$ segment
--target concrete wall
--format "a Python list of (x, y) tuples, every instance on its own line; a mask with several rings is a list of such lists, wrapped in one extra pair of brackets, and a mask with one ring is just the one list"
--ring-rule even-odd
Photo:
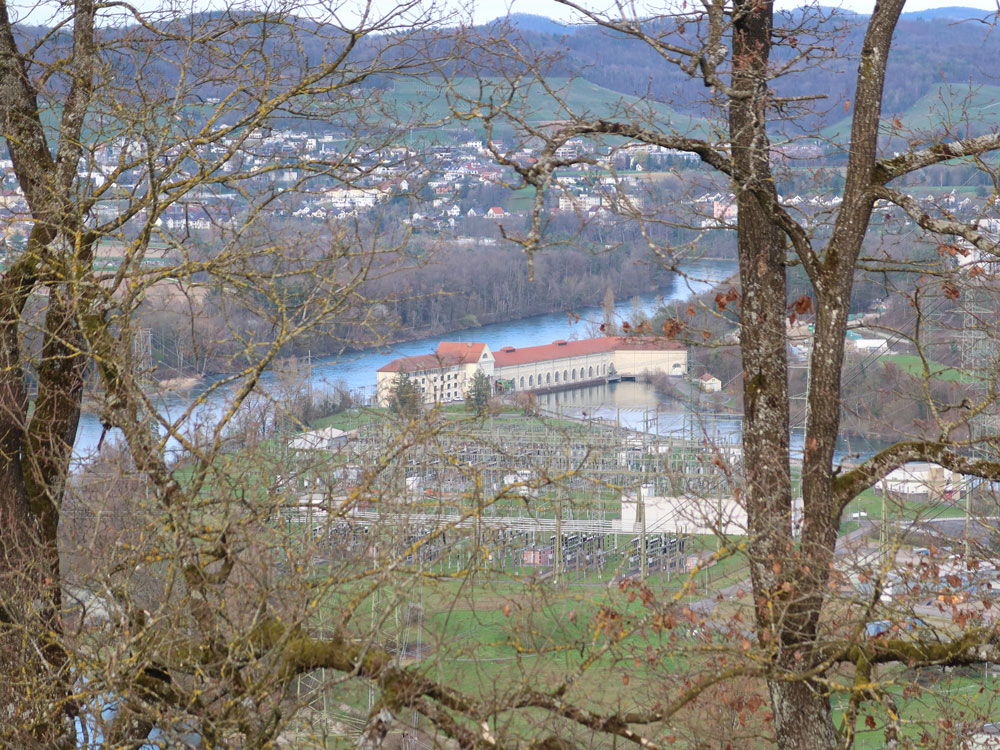
[(639, 375), (645, 372), (661, 371), (671, 375), (685, 375), (687, 371), (687, 351), (682, 350), (628, 350), (610, 351), (507, 366), (496, 366), (495, 377), (512, 381), (514, 390), (533, 390), (551, 388), (603, 379), (609, 374), (612, 364), (617, 373)]
[(687, 375), (687, 352), (684, 348), (677, 350), (620, 350), (613, 352), (615, 368), (618, 373), (639, 375), (645, 372), (652, 372), (661, 371), (669, 375)]
[(960, 475), (936, 464), (920, 463), (910, 463), (894, 470), (886, 476), (884, 484), (887, 490), (892, 493), (908, 495), (939, 495), (956, 492), (962, 490), (963, 480)]
[[(642, 501), (646, 518), (646, 529), (648, 533), (665, 533), (714, 535), (720, 528), (725, 535), (746, 535), (747, 515), (745, 508), (732, 498), (667, 497), (643, 495)], [(626, 525), (632, 523), (639, 527), (638, 505), (635, 495), (623, 495), (621, 509), (622, 523)]]

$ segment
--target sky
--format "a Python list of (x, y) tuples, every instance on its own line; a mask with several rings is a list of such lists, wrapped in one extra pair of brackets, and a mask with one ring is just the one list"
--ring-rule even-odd
[[(525, 13), (545, 16), (564, 23), (572, 23), (581, 20), (579, 14), (554, 0), (302, 0), (301, 10), (312, 9), (315, 14), (329, 19), (331, 10), (335, 9), (342, 21), (349, 22), (354, 10), (369, 3), (377, 11), (398, 7), (398, 3), (412, 3), (413, 12), (419, 15), (428, 12), (436, 16), (432, 8), (454, 11), (459, 19), (472, 21), (479, 24), (513, 13)], [(132, 0), (131, 5), (146, 13), (153, 8), (162, 9), (170, 8), (174, 14), (199, 10), (240, 6), (255, 7), (269, 2), (256, 0)], [(15, 0), (6, 4), (16, 20), (50, 26), (54, 18), (59, 16), (61, 3), (54, 0)], [(644, 8), (654, 12), (656, 8), (677, 7), (681, 3), (698, 3), (698, 0), (576, 0), (579, 4), (597, 11), (621, 4), (642, 14)], [(958, 6), (997, 11), (1000, 6), (1000, 0), (908, 0), (904, 12), (925, 10), (929, 8)], [(876, 0), (818, 0), (823, 6), (837, 6), (857, 12), (870, 13)], [(803, 0), (776, 0), (779, 8), (792, 8), (803, 4)]]

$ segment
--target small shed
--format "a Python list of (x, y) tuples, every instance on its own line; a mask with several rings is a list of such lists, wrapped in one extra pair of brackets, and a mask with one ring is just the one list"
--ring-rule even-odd
[(720, 379), (708, 373), (705, 373), (699, 377), (699, 387), (704, 392), (721, 392), (722, 384)]

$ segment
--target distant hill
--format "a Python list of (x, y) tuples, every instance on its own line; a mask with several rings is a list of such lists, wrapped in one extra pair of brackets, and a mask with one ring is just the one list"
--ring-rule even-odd
[[(682, 112), (698, 118), (708, 117), (704, 86), (669, 64), (647, 45), (589, 24), (566, 28), (548, 19), (528, 15), (524, 23), (516, 21), (525, 54), (542, 56), (554, 61), (552, 74), (560, 76), (576, 75), (601, 88), (668, 107), (673, 112)], [(927, 23), (933, 19), (965, 18), (980, 19), (989, 15), (987, 11), (957, 6), (903, 14), (891, 48), (884, 97), (885, 112), (895, 115), (906, 114), (926, 96), (934, 96), (940, 86), (996, 85), (996, 61), (1000, 59), (1000, 37), (990, 25), (976, 22), (958, 23)], [(808, 131), (839, 125), (853, 87), (867, 16), (828, 8), (819, 10), (818, 16), (827, 19), (827, 28), (820, 33), (817, 45), (836, 48), (840, 56), (773, 83), (780, 95), (819, 96), (826, 98), (816, 109), (825, 111), (800, 124)], [(809, 42), (809, 33), (800, 29), (817, 19), (817, 12), (798, 9), (776, 14), (776, 24), (794, 28), (800, 44)], [(680, 41), (668, 26), (652, 24), (650, 32), (660, 34), (665, 41)], [(915, 119), (926, 119), (927, 103), (922, 103)], [(775, 49), (776, 59), (788, 55), (788, 50)], [(546, 31), (532, 31), (533, 21)], [(551, 29), (559, 29), (559, 36), (554, 36)]]
[[(903, 110), (885, 109), (883, 119), (883, 133), (890, 133), (890, 124), (895, 121), (894, 128), (902, 132), (901, 137), (915, 137), (944, 120), (960, 123), (969, 122), (958, 130), (963, 134), (977, 135), (1000, 127), (1000, 86), (980, 85), (968, 86), (942, 84), (931, 88), (911, 106)], [(841, 141), (850, 133), (851, 117), (847, 115), (822, 130), (821, 135), (832, 140)]]
[[(617, 107), (646, 114), (661, 127), (671, 127), (680, 132), (708, 132), (703, 123), (718, 115), (702, 82), (670, 64), (646, 44), (595, 25), (565, 25), (538, 14), (518, 13), (479, 27), (485, 37), (507, 24), (516, 29), (510, 40), (527, 60), (538, 58), (550, 79), (567, 88), (570, 109), (594, 116), (614, 116)], [(1000, 35), (988, 24), (976, 22), (954, 23), (945, 19), (988, 17), (988, 12), (957, 6), (903, 14), (890, 50), (883, 110), (917, 129), (940, 97), (942, 86), (948, 86), (953, 123), (963, 120), (957, 106), (970, 86), (997, 86), (996, 61), (1000, 59)], [(774, 80), (773, 86), (779, 96), (818, 97), (814, 114), (799, 119), (790, 135), (810, 134), (826, 129), (827, 134), (844, 136), (866, 16), (827, 8), (797, 9), (776, 14), (775, 23), (792, 31), (797, 47), (775, 47), (775, 66), (815, 44), (818, 54), (806, 70)], [(420, 76), (404, 80), (374, 75), (361, 88), (380, 90), (410, 112), (424, 108), (446, 117), (448, 106), (432, 89), (441, 72), (515, 80), (529, 65), (518, 63), (515, 55), (495, 55), (483, 44), (460, 64), (444, 63), (428, 74), (429, 82), (414, 84)], [(320, 21), (310, 21), (321, 33), (315, 36), (272, 33), (266, 49), (276, 51), (293, 42), (305, 56), (318, 63), (328, 52), (328, 42), (344, 32)], [(556, 101), (540, 91), (525, 102), (532, 122), (567, 117)], [(969, 99), (970, 116), (994, 125), (993, 89), (985, 89)], [(446, 30), (432, 29), (428, 47), (444, 61), (455, 47)], [(181, 74), (167, 51), (149, 64), (150, 71), (170, 82)], [(686, 44), (672, 24), (651, 21), (648, 31), (668, 43)], [(395, 36), (374, 36), (361, 40), (355, 52), (359, 59), (369, 57)], [(390, 42), (383, 51), (386, 64), (411, 53), (409, 46)], [(205, 97), (227, 96), (225, 81), (211, 81), (198, 92)], [(41, 56), (60, 54), (58, 44), (68, 43), (65, 30), (52, 36)], [(41, 27), (18, 27), (18, 34), (32, 41), (45, 35)], [(127, 78), (132, 60), (125, 55), (115, 62)], [(823, 29), (809, 31), (817, 19), (824, 23)], [(470, 83), (467, 94), (471, 99), (479, 94)], [(464, 82), (454, 92), (464, 94)], [(108, 35), (126, 32), (109, 29)], [(170, 22), (183, 25), (183, 17)]]
[(565, 35), (574, 33), (577, 27), (562, 24), (545, 16), (525, 13), (515, 13), (508, 16), (495, 19), (489, 23), (508, 22), (520, 30), (544, 34)]
[(903, 12), (902, 17), (908, 20), (918, 19), (923, 20), (948, 19), (984, 19), (995, 15), (995, 12), (979, 8), (973, 8), (962, 6), (949, 6), (947, 7), (927, 9), (919, 11)]

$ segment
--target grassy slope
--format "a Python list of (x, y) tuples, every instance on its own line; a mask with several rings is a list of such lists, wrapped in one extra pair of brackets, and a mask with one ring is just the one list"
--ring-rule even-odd
[[(881, 358), (884, 361), (894, 363), (907, 373), (922, 380), (924, 374), (923, 362), (918, 355), (901, 355), (887, 355)], [(956, 369), (932, 360), (927, 361), (931, 378), (946, 381), (958, 382), (964, 378), (962, 372)]]
[[(704, 135), (708, 131), (706, 121), (674, 111), (662, 104), (645, 102), (637, 97), (623, 95), (581, 79), (553, 78), (547, 81), (556, 96), (549, 95), (538, 85), (528, 88), (510, 103), (508, 110), (534, 124), (545, 121), (566, 119), (568, 110), (589, 117), (612, 117), (627, 109), (634, 118), (636, 113), (654, 118), (660, 127), (672, 128), (679, 132)], [(499, 101), (507, 97), (501, 82), (484, 81), (484, 90), (480, 91), (480, 82), (472, 78), (462, 78), (452, 82), (447, 95), (439, 82), (411, 78), (395, 82), (394, 86), (383, 98), (403, 112), (422, 112), (425, 118), (442, 121), (451, 115), (453, 105), (457, 110), (468, 109), (467, 101), (479, 99), (493, 87), (494, 100)]]
[[(882, 133), (888, 135), (894, 118), (898, 119), (905, 136), (911, 130), (913, 136), (919, 137), (920, 133), (935, 125), (935, 132), (939, 132), (941, 123), (951, 123), (954, 127), (954, 137), (965, 136), (969, 130), (978, 133), (1000, 124), (1000, 86), (981, 86), (971, 87), (942, 84), (927, 93), (905, 112), (897, 113), (884, 112)], [(820, 132), (822, 137), (845, 141), (850, 133), (851, 113)]]
[[(563, 586), (551, 586), (532, 577), (537, 571), (520, 566), (518, 573), (480, 570), (474, 578), (454, 579), (450, 568), (430, 566), (408, 579), (405, 575), (383, 591), (384, 600), (376, 607), (389, 611), (380, 630), (391, 643), (402, 626), (411, 645), (420, 637), (427, 651), (419, 660), (422, 668), (455, 687), (487, 699), (496, 691), (512, 690), (523, 684), (551, 687), (580, 668), (586, 654), (605, 640), (595, 628), (602, 607), (610, 607), (636, 617), (647, 613), (644, 607), (611, 584), (609, 569), (604, 576), (566, 574)], [(645, 630), (626, 638), (620, 654), (607, 654), (577, 679), (569, 697), (597, 710), (611, 710), (636, 694), (645, 694), (682, 673), (694, 674), (710, 654), (711, 645), (691, 638), (691, 625), (682, 619), (677, 628), (661, 636)], [(925, 727), (927, 705), (935, 700), (953, 709), (967, 696), (961, 678), (956, 684), (937, 687), (924, 696), (908, 697), (892, 687), (903, 714), (904, 734), (917, 737)], [(418, 636), (415, 623), (406, 624), (406, 607), (402, 607), (403, 621), (392, 615), (394, 594), (407, 603), (419, 602), (423, 612), (423, 630)], [(743, 579), (746, 574), (739, 555), (722, 564), (722, 580), (711, 581), (712, 590)], [(686, 576), (675, 576), (668, 583), (655, 573), (649, 582), (661, 602), (676, 596)], [(915, 504), (891, 510), (890, 518), (950, 514), (950, 510)], [(671, 661), (647, 665), (631, 658), (644, 653), (646, 643), (676, 655)], [(882, 501), (869, 490), (847, 510), (866, 510), (869, 519), (877, 519)], [(505, 430), (538, 428), (538, 422), (512, 413), (505, 421)], [(865, 732), (864, 717), (860, 718), (858, 747), (877, 747), (877, 732)], [(364, 713), (368, 693), (359, 689), (353, 699), (340, 692), (338, 698)], [(335, 612), (353, 587), (349, 584), (330, 592), (329, 603)], [(377, 606), (368, 598), (362, 600), (356, 625), (367, 627), (369, 607)], [(511, 731), (527, 731), (531, 716), (509, 717)], [(346, 425), (361, 416), (377, 419), (377, 411), (326, 420)], [(991, 695), (971, 695), (972, 710), (982, 710)], [(446, 418), (457, 420), (466, 415), (459, 406), (445, 409)], [(712, 550), (715, 541), (697, 540)], [(725, 611), (739, 603), (720, 605)]]

